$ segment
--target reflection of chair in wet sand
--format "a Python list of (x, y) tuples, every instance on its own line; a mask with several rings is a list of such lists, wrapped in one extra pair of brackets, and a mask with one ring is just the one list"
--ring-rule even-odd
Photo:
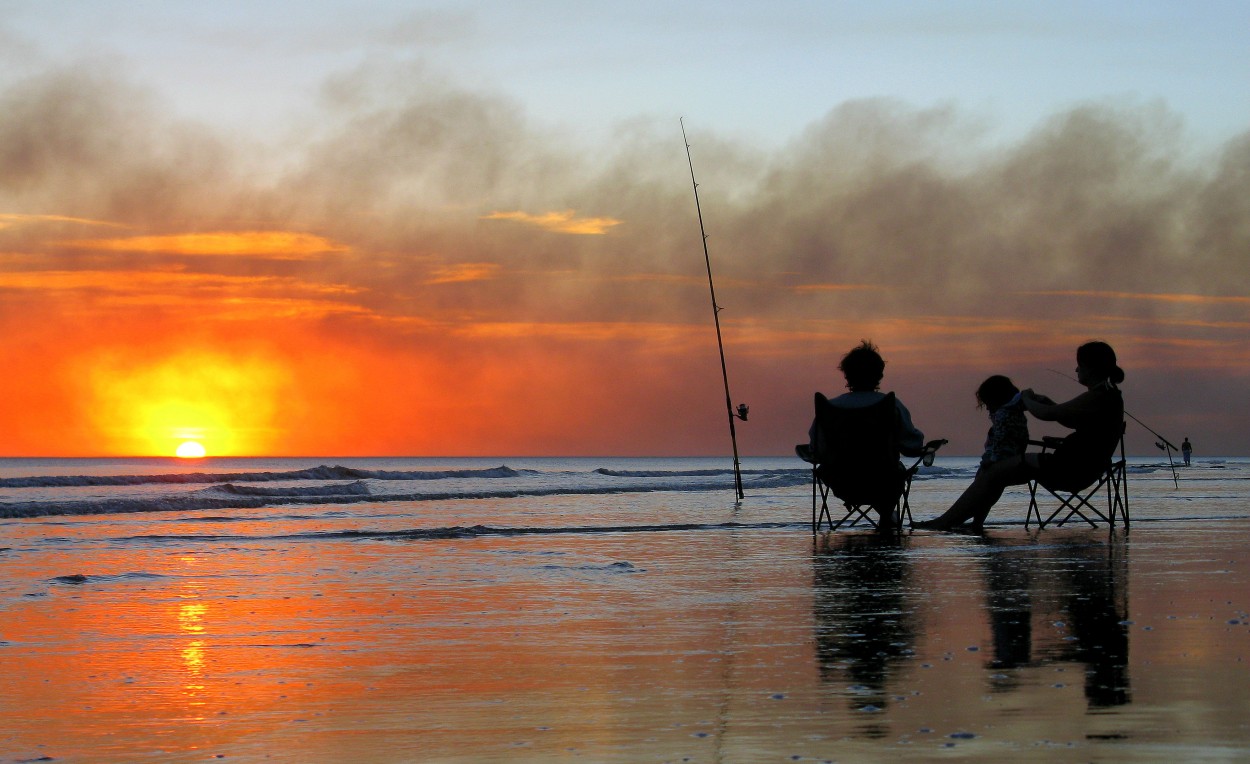
[[(996, 692), (1014, 691), (1029, 680), (1018, 670), (1046, 666), (1069, 661), (1084, 664), (1084, 693), (1089, 708), (1105, 708), (1127, 704), (1131, 701), (1128, 662), (1129, 646), (1127, 545), (1122, 534), (1112, 534), (1110, 544), (1094, 542), (1083, 536), (1061, 536), (1057, 543), (1040, 546), (1032, 542), (983, 537), (981, 558), (986, 574), (988, 611), (994, 640), (994, 656), (986, 667), (994, 670), (992, 689)], [(1034, 622), (1039, 619), (1056, 630), (1035, 643)]]
[(1061, 606), (1067, 614), (1072, 638), (1063, 657), (1086, 664), (1084, 692), (1090, 708), (1114, 707), (1131, 702), (1130, 683), (1128, 671), (1129, 636), (1128, 631), (1128, 580), (1127, 547), (1122, 538), (1114, 539), (1109, 547), (1096, 543), (1066, 544), (1061, 546), (1064, 578)]
[[(1032, 618), (1033, 606), (1031, 593), (1032, 573), (1037, 553), (1033, 545), (1007, 541), (993, 536), (983, 536), (980, 541), (987, 553), (981, 556), (985, 570), (987, 590), (987, 606), (993, 642), (993, 655), (988, 667), (999, 670), (1024, 668), (1032, 664)], [(1000, 674), (994, 686), (996, 692), (1014, 688), (1016, 675)]]
[(880, 738), (889, 733), (881, 717), (871, 712), (885, 710), (891, 696), (888, 685), (893, 673), (913, 657), (917, 636), (915, 603), (909, 601), (911, 567), (904, 547), (908, 539), (890, 534), (847, 534), (820, 537), (813, 554), (813, 585), (816, 659), (821, 682), (850, 685), (847, 700), (854, 710), (867, 713), (860, 731), (868, 737)]
[[(856, 409), (833, 406), (823, 394), (815, 393), (816, 449), (798, 446), (798, 455), (812, 465), (812, 528), (815, 533), (826, 521), (832, 531), (844, 525), (852, 526), (863, 520), (873, 527), (900, 528), (904, 518), (911, 522), (909, 499), (911, 482), (921, 463), (932, 464), (934, 452), (946, 441), (930, 441), (919, 454), (907, 454), (919, 458), (909, 469), (900, 462), (902, 451), (899, 441), (898, 413), (893, 392), (872, 405)], [(845, 513), (835, 524), (829, 509), (830, 493), (844, 503)], [(868, 513), (875, 509), (881, 519), (879, 524)]]
[[(1048, 485), (1036, 479), (1029, 482), (1030, 501), (1026, 516), (1026, 527), (1036, 518), (1040, 529), (1053, 522), (1057, 525), (1062, 525), (1075, 516), (1095, 527), (1095, 517), (1113, 527), (1118, 513), (1127, 528), (1129, 524), (1128, 486), (1123, 432), (1120, 434), (1118, 460), (1112, 452), (1103, 473), (1091, 484), (1079, 486)], [(1038, 502), (1038, 492), (1039, 486), (1061, 503), (1046, 519), (1042, 518)], [(1030, 445), (1041, 446), (1043, 455), (1050, 452), (1062, 442), (1062, 438), (1046, 437), (1039, 441), (1029, 441)], [(1106, 514), (1091, 502), (1100, 500), (1095, 495), (1105, 487), (1107, 508)]]

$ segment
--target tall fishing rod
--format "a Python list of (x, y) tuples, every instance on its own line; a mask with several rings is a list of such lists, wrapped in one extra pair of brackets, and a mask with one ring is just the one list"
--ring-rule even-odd
[[(1172, 451), (1178, 449), (1165, 438), (1128, 411), (1124, 410), (1124, 414), (1140, 425), (1161, 441), (1154, 444), (1161, 450), (1165, 450), (1167, 454), (1170, 468), (1174, 479), (1174, 485), (1178, 490), (1179, 484), (1177, 472), (1172, 456)], [(1079, 383), (1079, 381), (1067, 374), (1053, 369), (1047, 369), (1053, 373)]]
[(740, 464), (736, 439), (735, 419), (739, 418), (746, 422), (749, 408), (746, 404), (740, 404), (735, 412), (730, 393), (721, 329), (719, 319), (719, 313), (722, 309), (717, 302), (714, 287), (707, 243), (708, 237), (704, 225), (698, 191), (698, 185), (694, 171), (690, 148), (684, 127), (684, 119), (680, 119), (680, 124), (688, 160), (706, 264), (717, 340), (724, 383), (725, 399), (732, 445), (735, 482), (737, 497), (740, 501), (744, 496)]

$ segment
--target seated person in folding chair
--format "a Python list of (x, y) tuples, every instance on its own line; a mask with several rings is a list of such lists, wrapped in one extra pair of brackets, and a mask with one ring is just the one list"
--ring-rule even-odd
[(1088, 342), (1077, 349), (1077, 380), (1088, 389), (1070, 401), (1057, 403), (1028, 389), (1020, 395), (1028, 412), (1039, 419), (1056, 422), (1073, 430), (1052, 453), (1029, 453), (1003, 460), (978, 473), (972, 483), (946, 513), (932, 520), (914, 524), (917, 529), (954, 530), (971, 521), (971, 529), (979, 530), (989, 512), (1008, 486), (1025, 484), (1034, 479), (1052, 489), (1078, 491), (1094, 483), (1104, 472), (1123, 432), (1123, 399), (1117, 385), (1124, 380), (1124, 372), (1117, 364), (1114, 350), (1105, 342)]
[[(888, 397), (878, 389), (883, 376), (885, 363), (877, 349), (870, 341), (864, 340), (844, 356), (838, 368), (844, 375), (849, 392), (828, 400), (831, 406), (844, 409), (864, 409)], [(900, 453), (911, 456), (921, 456), (925, 449), (924, 435), (913, 424), (908, 409), (895, 397), (897, 437)], [(899, 463), (897, 484), (882, 486), (878, 497), (871, 504), (880, 516), (879, 529), (893, 528), (895, 508), (904, 487), (906, 469)], [(809, 443), (798, 446), (796, 450), (804, 460), (815, 463), (824, 450), (817, 421), (813, 421), (809, 434)], [(839, 481), (836, 464), (819, 464), (816, 473), (821, 482), (833, 488)], [(839, 492), (835, 487), (834, 494), (840, 498)]]
[(1029, 442), (1029, 434), (1022, 395), (1009, 378), (1003, 375), (992, 375), (982, 382), (975, 394), (978, 407), (988, 409), (991, 425), (988, 431), (982, 456), (977, 471), (989, 469), (996, 463), (1025, 453)]

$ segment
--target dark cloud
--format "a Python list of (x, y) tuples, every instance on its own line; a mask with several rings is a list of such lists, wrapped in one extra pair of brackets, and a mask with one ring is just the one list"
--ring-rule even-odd
[[(964, 398), (986, 365), (1066, 346), (1074, 337), (1105, 336), (1141, 365), (1156, 362), (1133, 345), (1197, 367), (1193, 355), (1224, 354), (1244, 342), (1247, 311), (1242, 303), (1158, 299), (1158, 295), (1238, 296), (1250, 289), (1250, 133), (1233, 139), (1215, 156), (1192, 156), (1181, 119), (1158, 103), (1085, 104), (1056, 115), (1013, 144), (993, 143), (984, 127), (951, 104), (925, 110), (882, 99), (842, 104), (779, 149), (765, 151), (718, 136), (709, 126), (688, 127), (727, 337), (757, 407), (784, 396), (788, 409), (764, 450), (776, 450), (806, 411), (816, 370), (828, 380), (827, 355), (875, 330), (894, 338), (897, 379), (920, 386), (923, 368), (954, 358), (971, 370), (929, 387), (934, 397)], [(125, 225), (135, 236), (201, 232), (287, 230), (317, 235), (346, 249), (296, 261), (119, 253), (107, 255), (55, 248), (54, 241), (89, 236), (16, 225), (0, 230), (0, 250), (35, 258), (49, 268), (154, 268), (264, 276), (347, 287), (333, 297), (361, 310), (329, 313), (320, 320), (338, 338), (358, 333), (393, 346), (470, 322), (616, 322), (703, 327), (710, 322), (704, 263), (685, 152), (677, 119), (624, 123), (608, 145), (587, 146), (496, 94), (469, 90), (414, 66), (399, 70), (367, 66), (328, 81), (316, 118), (292, 127), (290, 143), (265, 149), (170, 118), (158, 98), (110, 69), (93, 65), (45, 72), (0, 91), (0, 213), (76, 216)], [(681, 379), (686, 339), (625, 344), (584, 367), (624, 378), (653, 366), (665, 380)], [(573, 235), (515, 222), (562, 211), (622, 221), (601, 235)], [(554, 341), (534, 339), (512, 361), (538, 375)], [(480, 348), (464, 347), (462, 369), (481, 356)], [(633, 383), (613, 393), (641, 396)], [(564, 339), (560, 353), (586, 346)]]

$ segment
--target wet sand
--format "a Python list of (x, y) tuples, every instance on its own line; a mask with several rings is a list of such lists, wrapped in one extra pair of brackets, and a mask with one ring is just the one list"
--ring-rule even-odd
[[(605, 762), (906, 761), (1230, 761), (1250, 759), (1250, 566), (1250, 521), (1137, 523), (1129, 535), (1105, 530), (997, 528), (982, 537), (917, 532), (892, 541), (861, 530), (814, 537), (803, 527), (408, 540), (264, 540), (227, 545), (94, 542), (88, 519), (74, 525), (56, 553), (41, 551), (36, 529), (10, 524), (0, 552), (0, 703), (0, 762), (385, 762), (582, 761)], [(805, 513), (798, 490), (795, 520)]]

